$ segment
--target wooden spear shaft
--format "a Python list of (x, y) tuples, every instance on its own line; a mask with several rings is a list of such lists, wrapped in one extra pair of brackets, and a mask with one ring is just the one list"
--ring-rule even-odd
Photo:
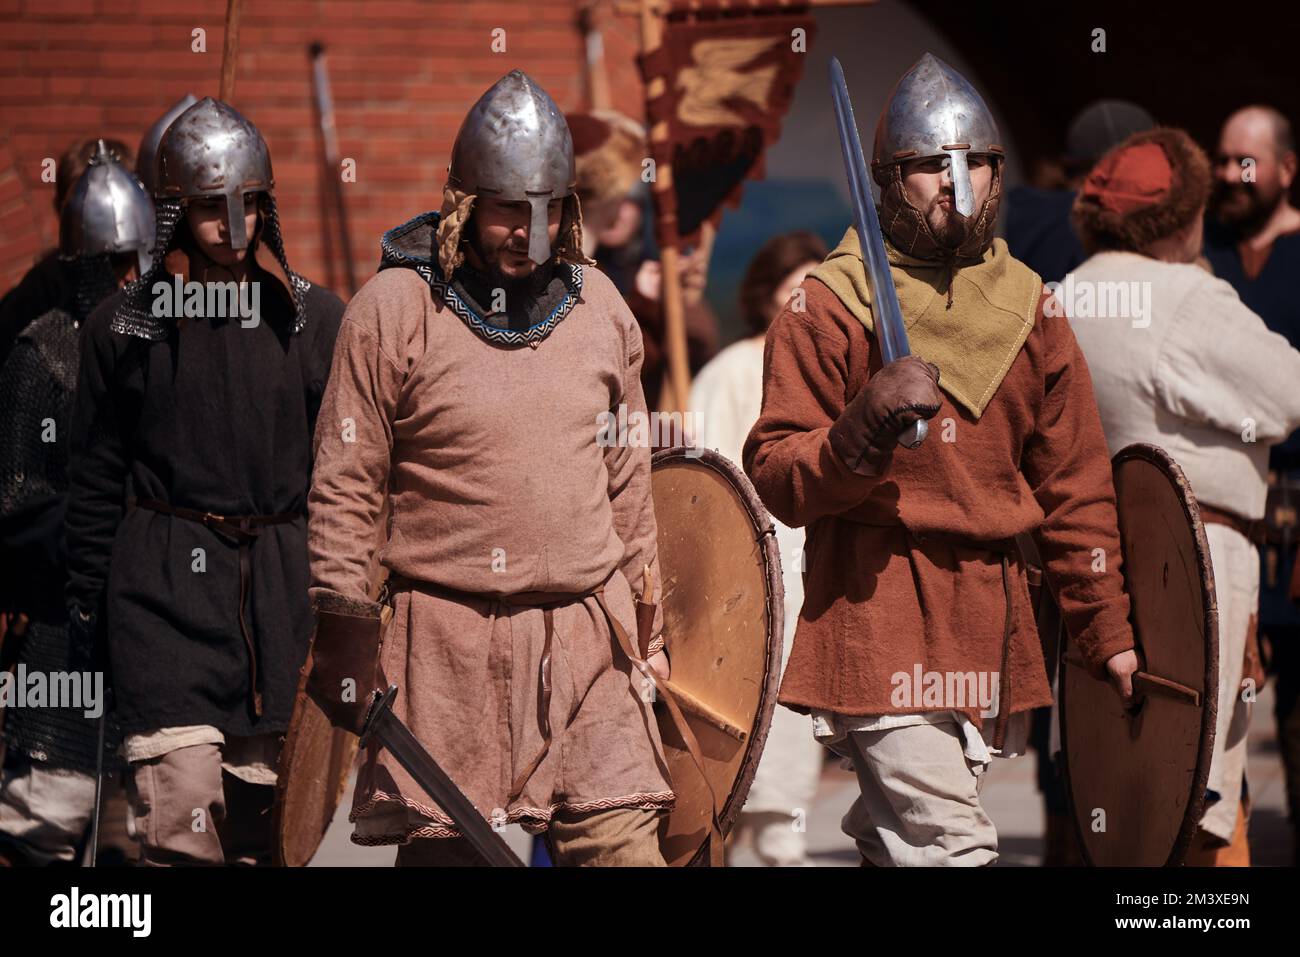
[(232, 102), (235, 85), (238, 42), (242, 5), (242, 0), (227, 0), (222, 69), (220, 85), (220, 100), (228, 104)]
[(584, 69), (585, 85), (589, 109), (596, 111), (610, 110), (612, 102), (604, 54), (603, 37), (598, 19), (597, 6), (598, 0), (582, 0), (579, 11), (579, 26), (584, 42)]
[[(350, 297), (357, 292), (354, 262), (350, 246), (348, 224), (343, 189), (335, 114), (324, 45), (318, 41), (309, 46), (309, 54), (312, 64), (314, 99), (321, 132), (325, 180), (338, 230), (346, 284)], [(327, 234), (330, 224), (324, 223)]]

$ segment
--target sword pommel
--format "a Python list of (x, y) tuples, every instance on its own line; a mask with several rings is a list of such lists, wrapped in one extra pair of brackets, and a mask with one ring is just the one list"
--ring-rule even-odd
[(915, 449), (923, 443), (928, 433), (928, 426), (926, 420), (917, 420), (897, 438), (899, 443), (909, 449)]

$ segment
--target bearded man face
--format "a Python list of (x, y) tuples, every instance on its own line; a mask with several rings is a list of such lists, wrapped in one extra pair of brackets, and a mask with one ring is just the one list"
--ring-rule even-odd
[(1210, 212), (1217, 221), (1246, 237), (1259, 232), (1286, 197), (1296, 171), (1295, 153), (1280, 150), (1275, 129), (1266, 117), (1257, 111), (1244, 111), (1231, 118), (1223, 128), (1214, 161), (1214, 183), (1209, 205)]
[[(470, 250), (478, 261), (471, 263), (503, 282), (510, 283), (521, 281), (531, 275), (536, 266), (528, 257), (531, 207), (528, 201), (510, 201), (480, 197), (475, 202), (470, 224)], [(553, 250), (557, 238), (563, 211), (563, 198), (554, 198), (548, 204), (548, 237)]]
[[(974, 217), (967, 217), (957, 212), (949, 159), (946, 155), (915, 160), (902, 164), (901, 171), (903, 185), (909, 202), (922, 212), (937, 243), (944, 248), (957, 249), (967, 237), (974, 225)], [(967, 159), (974, 198), (973, 212), (977, 215), (990, 195), (994, 167), (986, 154), (968, 154)]]

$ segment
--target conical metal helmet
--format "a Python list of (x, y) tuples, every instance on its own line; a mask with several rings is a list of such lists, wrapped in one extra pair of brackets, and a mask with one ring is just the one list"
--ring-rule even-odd
[(73, 258), (136, 252), (139, 258), (141, 276), (148, 271), (155, 234), (155, 212), (153, 202), (133, 174), (119, 163), (100, 138), (86, 170), (74, 186), (60, 217), (60, 250), (63, 256)]
[(167, 110), (150, 128), (143, 137), (137, 152), (136, 173), (146, 189), (151, 195), (155, 192), (157, 184), (157, 159), (159, 146), (165, 133), (172, 123), (188, 108), (198, 102), (198, 98), (188, 93)]
[(470, 110), (462, 124), (453, 147), (448, 184), (468, 194), (509, 201), (529, 201), (531, 210), (528, 258), (539, 265), (551, 257), (547, 209), (550, 199), (571, 196), (576, 186), (576, 172), (571, 135), (562, 112), (548, 94), (521, 70), (513, 70), (490, 88)]
[(900, 78), (882, 112), (876, 128), (873, 155), (873, 173), (882, 186), (887, 180), (886, 169), (891, 165), (922, 158), (945, 156), (949, 158), (956, 210), (969, 217), (975, 208), (967, 158), (971, 153), (1005, 156), (996, 124), (982, 97), (959, 72), (927, 52)]
[(231, 249), (246, 249), (249, 240), (244, 227), (244, 193), (272, 190), (273, 178), (268, 146), (254, 124), (228, 105), (207, 96), (183, 112), (166, 131), (159, 146), (156, 199), (181, 199), (205, 196), (223, 196), (226, 200)]

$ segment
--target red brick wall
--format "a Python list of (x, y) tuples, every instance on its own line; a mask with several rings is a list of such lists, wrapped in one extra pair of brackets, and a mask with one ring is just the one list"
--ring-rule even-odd
[[(451, 144), (465, 111), (490, 84), (514, 67), (522, 68), (539, 81), (566, 111), (585, 107), (576, 0), (245, 0), (234, 105), (257, 124), (270, 145), (290, 260), (295, 269), (322, 283), (330, 276), (322, 245), (320, 140), (313, 110), (308, 45), (315, 40), (326, 44), (341, 154), (356, 160), (357, 182), (344, 184), (352, 248), (361, 282), (375, 269), (381, 231), (438, 204)], [(103, 134), (134, 144), (160, 113), (185, 93), (218, 95), (226, 5), (224, 0), (0, 0), (0, 291), (9, 288), (58, 235), (52, 207), (53, 184), (41, 182), (41, 160), (57, 157), (74, 138)], [(639, 118), (643, 114), (635, 62), (638, 20), (606, 13), (603, 21), (607, 62), (615, 107)], [(191, 52), (191, 30), (205, 28), (207, 53)], [(505, 29), (506, 53), (491, 52), (492, 30)]]
[(53, 221), (52, 204), (40, 204), (23, 178), (20, 163), (11, 143), (0, 130), (0, 289), (7, 289), (39, 255), (45, 243), (39, 227), (46, 220)]

